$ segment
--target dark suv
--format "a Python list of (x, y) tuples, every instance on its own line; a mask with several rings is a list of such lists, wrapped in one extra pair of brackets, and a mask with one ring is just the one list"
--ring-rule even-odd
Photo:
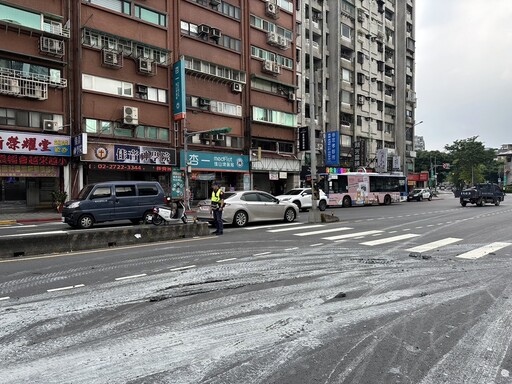
[(460, 193), (460, 203), (464, 208), (468, 203), (475, 204), (478, 206), (482, 206), (486, 203), (495, 204), (493, 205), (499, 206), (500, 202), (504, 200), (504, 194), (498, 185), (491, 183), (483, 183), (477, 184), (474, 187), (462, 190)]

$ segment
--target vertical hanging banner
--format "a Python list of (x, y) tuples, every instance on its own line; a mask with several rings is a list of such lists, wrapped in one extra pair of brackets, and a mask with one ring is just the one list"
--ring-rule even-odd
[(173, 68), (173, 117), (175, 121), (182, 120), (186, 118), (186, 98), (185, 75), (185, 62), (182, 57), (180, 60), (174, 63)]
[(339, 131), (327, 131), (326, 134), (325, 144), (326, 164), (328, 166), (335, 166), (339, 164), (340, 151), (339, 140)]
[(299, 151), (306, 151), (310, 149), (309, 136), (309, 128), (307, 127), (301, 127), (298, 129), (299, 137)]

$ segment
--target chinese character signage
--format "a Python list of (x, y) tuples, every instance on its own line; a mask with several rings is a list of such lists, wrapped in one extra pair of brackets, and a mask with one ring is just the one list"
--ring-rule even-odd
[(310, 149), (309, 131), (309, 127), (301, 127), (298, 129), (299, 137), (299, 151), (306, 151)]
[[(213, 153), (205, 152), (187, 151), (188, 163), (191, 167), (192, 170), (207, 170), (211, 171), (214, 170), (222, 171), (245, 172), (249, 172), (249, 157), (246, 155), (236, 155), (224, 153)], [(180, 153), (180, 160), (181, 168), (184, 169), (183, 165), (185, 164), (184, 153), (182, 150)]]
[(327, 131), (326, 134), (325, 152), (326, 156), (326, 166), (335, 166), (339, 164), (340, 149), (339, 142), (339, 131)]
[(174, 169), (172, 172), (171, 181), (172, 185), (171, 190), (171, 195), (173, 199), (183, 198), (184, 196), (184, 172), (180, 170)]
[(183, 59), (181, 59), (173, 64), (173, 106), (174, 120), (176, 121), (185, 119), (186, 115), (186, 99), (185, 76), (185, 63)]
[(79, 156), (83, 155), (87, 153), (87, 133), (81, 133), (81, 134), (74, 136), (73, 136), (72, 140), (73, 156)]
[(135, 164), (168, 165), (176, 165), (176, 154), (175, 149), (159, 147), (151, 147), (130, 145), (106, 143), (88, 143), (88, 152), (80, 158), (84, 161), (103, 162), (121, 164)]
[(58, 157), (48, 156), (16, 155), (4, 154), (0, 153), (0, 165), (17, 165), (40, 166), (64, 166), (68, 164), (68, 159), (63, 157)]
[(353, 163), (354, 169), (356, 169), (360, 167), (364, 167), (366, 164), (366, 144), (365, 140), (359, 140), (353, 142)]
[(53, 135), (4, 131), (0, 131), (0, 153), (14, 154), (19, 155), (23, 154), (57, 156), (69, 157), (71, 154), (71, 141), (69, 136)]

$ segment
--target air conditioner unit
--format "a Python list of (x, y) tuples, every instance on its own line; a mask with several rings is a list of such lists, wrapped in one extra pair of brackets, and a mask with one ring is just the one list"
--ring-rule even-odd
[(210, 34), (212, 38), (219, 39), (221, 36), (222, 38), (222, 33), (220, 29), (216, 28), (211, 28), (210, 30)]
[(43, 36), (41, 36), (40, 41), (40, 51), (58, 56), (63, 56), (64, 54), (64, 41), (59, 40)]
[(208, 25), (202, 24), (198, 26), (198, 34), (201, 35), (209, 34), (210, 30), (210, 27)]
[(357, 104), (359, 105), (363, 105), (365, 101), (365, 97), (362, 95), (358, 95), (357, 98)]
[(40, 100), (45, 100), (47, 97), (43, 91), (43, 87), (40, 85), (35, 85), (34, 89), (33, 90), (34, 94), (33, 92), (34, 97)]
[(238, 93), (242, 92), (242, 84), (240, 83), (232, 83), (231, 88), (232, 92), (234, 93)]
[(273, 63), (272, 72), (276, 74), (280, 74), (281, 70), (281, 66), (277, 63), (273, 62), (275, 63)]
[(210, 106), (210, 100), (205, 98), (199, 98), (199, 106), (203, 107)]
[(14, 95), (16, 95), (20, 94), (21, 90), (20, 86), (19, 85), (19, 81), (16, 79), (12, 79), (4, 78), (0, 84), (0, 92), (3, 93)]
[(263, 64), (263, 70), (267, 72), (273, 72), (273, 62), (269, 60), (265, 60)]
[(288, 94), (288, 100), (291, 101), (295, 101), (296, 99), (296, 95), (294, 91), (290, 91)]
[(277, 33), (273, 32), (268, 32), (267, 35), (267, 43), (271, 45), (278, 45), (278, 37)]
[(139, 124), (138, 119), (138, 108), (129, 106), (124, 106), (123, 109), (123, 123), (127, 125), (137, 125)]
[(284, 49), (288, 48), (289, 42), (289, 41), (286, 37), (282, 36), (278, 36), (278, 46)]
[(224, 141), (226, 139), (226, 135), (222, 134), (216, 134), (212, 136), (212, 140), (215, 141)]
[(357, 18), (359, 22), (364, 22), (365, 18), (365, 15), (363, 11), (362, 10), (358, 10), (358, 16)]
[(136, 91), (137, 93), (142, 95), (143, 94), (147, 94), (148, 92), (148, 87), (144, 85), (140, 84), (137, 84), (136, 87)]
[(279, 8), (277, 4), (277, 3), (269, 1), (269, 2), (266, 3), (266, 14), (274, 18), (277, 18), (279, 14)]
[(152, 62), (150, 59), (144, 58), (139, 58), (138, 67), (139, 72), (146, 73), (152, 73), (153, 68), (152, 67)]
[(108, 50), (103, 50), (102, 57), (104, 66), (105, 65), (115, 67), (122, 67), (122, 56), (119, 52)]
[(46, 131), (50, 131), (55, 132), (59, 130), (58, 122), (53, 120), (43, 120), (43, 130)]

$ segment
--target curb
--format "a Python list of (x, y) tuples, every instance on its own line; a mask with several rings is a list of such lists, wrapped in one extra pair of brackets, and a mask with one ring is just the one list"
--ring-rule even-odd
[(11, 225), (16, 224), (16, 220), (0, 220), (0, 225)]
[(61, 218), (29, 218), (25, 219), (21, 219), (15, 220), (15, 223), (22, 223), (41, 222), (61, 222)]

